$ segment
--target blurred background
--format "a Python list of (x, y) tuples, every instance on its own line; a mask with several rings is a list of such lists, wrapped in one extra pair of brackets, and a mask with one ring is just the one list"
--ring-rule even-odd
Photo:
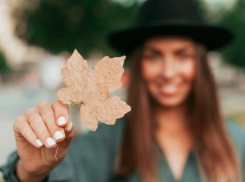
[[(80, 53), (89, 63), (90, 71), (96, 62), (106, 55), (110, 57), (119, 56), (123, 56), (109, 47), (106, 41), (106, 35), (110, 32), (117, 29), (125, 28), (132, 25), (135, 20), (139, 6), (144, 0), (64, 0), (60, 1), (54, 0), (0, 0), (0, 119), (0, 164), (4, 163), (8, 154), (15, 148), (15, 143), (13, 129), (13, 124), (16, 118), (24, 113), (29, 107), (36, 107), (40, 101), (52, 102), (58, 99), (56, 93), (58, 89), (64, 86), (60, 73), (61, 68), (66, 67), (66, 61), (76, 48)], [(233, 118), (245, 126), (245, 38), (244, 34), (245, 30), (245, 0), (196, 0), (201, 12), (204, 16), (206, 22), (227, 26), (234, 31), (236, 35), (236, 39), (231, 45), (209, 53), (209, 61), (215, 76), (219, 91), (223, 115), (227, 118)], [(74, 124), (77, 134), (84, 130), (78, 110), (71, 118)], [(124, 101), (124, 88), (123, 88), (111, 94), (120, 95)], [(75, 106), (69, 109), (74, 109)]]

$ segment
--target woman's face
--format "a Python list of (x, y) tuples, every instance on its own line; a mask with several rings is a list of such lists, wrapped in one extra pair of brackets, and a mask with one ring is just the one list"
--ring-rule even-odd
[(167, 107), (174, 107), (178, 106), (184, 102), (187, 98), (192, 89), (192, 85), (195, 74), (195, 53), (196, 55), (195, 47), (195, 43), (190, 39), (182, 37), (171, 37), (160, 37), (152, 38), (146, 41), (143, 46), (142, 63), (142, 71), (143, 77), (146, 82), (147, 89), (155, 100), (161, 105)]

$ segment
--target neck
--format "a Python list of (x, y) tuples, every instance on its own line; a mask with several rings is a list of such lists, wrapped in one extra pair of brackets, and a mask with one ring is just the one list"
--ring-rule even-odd
[(176, 107), (168, 108), (161, 106), (157, 105), (159, 106), (155, 106), (154, 111), (154, 118), (158, 129), (163, 130), (168, 133), (176, 133), (180, 132), (183, 133), (183, 131), (187, 131), (188, 130), (187, 123), (188, 118), (187, 115), (187, 105), (183, 105)]

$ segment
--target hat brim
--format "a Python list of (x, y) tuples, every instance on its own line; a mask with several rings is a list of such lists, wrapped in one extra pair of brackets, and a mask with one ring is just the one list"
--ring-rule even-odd
[(227, 28), (215, 25), (201, 24), (200, 23), (196, 24), (186, 24), (176, 23), (168, 23), (143, 26), (140, 26), (129, 29), (118, 31), (111, 34), (108, 37), (109, 44), (117, 50), (122, 52), (126, 54), (130, 54), (138, 45), (142, 43), (146, 40), (151, 37), (165, 35), (178, 35), (186, 37), (189, 37), (202, 44), (205, 45), (208, 51), (214, 50), (222, 47), (232, 42), (234, 38), (234, 34)]

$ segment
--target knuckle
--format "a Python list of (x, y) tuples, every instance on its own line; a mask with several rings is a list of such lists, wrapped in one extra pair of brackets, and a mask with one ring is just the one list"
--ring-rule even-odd
[(58, 108), (63, 108), (67, 110), (69, 109), (67, 108), (69, 108), (67, 104), (64, 104), (59, 100), (55, 101), (53, 104), (53, 108), (60, 109)]
[(26, 114), (29, 115), (36, 112), (36, 109), (34, 108), (29, 108), (28, 110), (27, 108)]
[(47, 118), (49, 118), (54, 117), (54, 113), (53, 110), (49, 109), (47, 109), (46, 112), (43, 113), (43, 115)]
[(56, 116), (62, 113), (63, 113), (65, 112), (61, 109), (63, 108), (57, 107), (56, 108), (54, 111), (56, 115)]
[(37, 108), (41, 108), (46, 107), (50, 104), (49, 103), (44, 101), (42, 101), (38, 104)]
[(20, 123), (18, 126), (18, 127), (20, 131), (24, 131), (25, 129), (25, 124), (24, 123)]
[(30, 115), (29, 120), (29, 121), (33, 123), (36, 122), (40, 122), (40, 116), (39, 115), (35, 113), (35, 114)]
[(15, 121), (15, 123), (19, 124), (19, 121), (20, 123), (23, 119), (23, 117), (22, 116), (18, 116)]
[(54, 102), (53, 102), (52, 106), (53, 104), (53, 107), (55, 107), (60, 104), (60, 101), (58, 100)]
[(55, 112), (56, 116), (60, 115), (64, 115), (68, 113), (68, 110), (66, 108), (62, 107), (57, 107), (55, 110)]
[(53, 108), (50, 106), (52, 105), (48, 104), (44, 106), (43, 106), (41, 110), (44, 112)]
[[(21, 128), (22, 132), (26, 134), (26, 136), (31, 140), (29, 141), (36, 139), (32, 137), (34, 137), (34, 136), (31, 129), (30, 131), (26, 126), (27, 125), (22, 125)], [(26, 139), (27, 139), (27, 138), (26, 137)]]
[(18, 116), (15, 121), (13, 125), (14, 132), (15, 130), (16, 132), (18, 127), (19, 128), (22, 124), (23, 126), (23, 122), (24, 116)]
[(41, 114), (44, 120), (47, 122), (51, 120), (54, 120), (54, 114), (53, 110), (49, 109), (45, 109), (47, 110), (41, 113)]

